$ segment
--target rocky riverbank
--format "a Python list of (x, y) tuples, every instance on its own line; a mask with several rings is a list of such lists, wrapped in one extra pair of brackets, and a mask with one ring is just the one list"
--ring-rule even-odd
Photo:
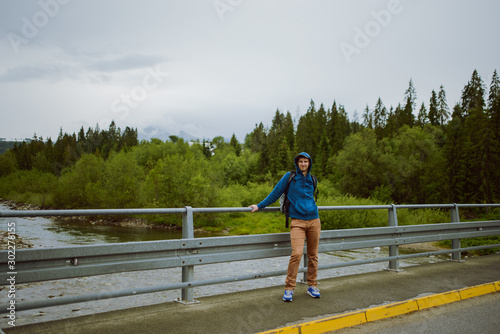
[(31, 242), (23, 240), (18, 234), (14, 233), (10, 233), (7, 231), (3, 232), (0, 232), (0, 250), (4, 250), (13, 249), (8, 247), (11, 246), (15, 246), (14, 250), (26, 248), (33, 248), (33, 244)]
[(11, 210), (42, 210), (42, 208), (38, 206), (30, 204), (18, 202), (10, 200), (0, 199), (0, 204), (2, 204), (7, 207)]
[[(10, 233), (8, 230), (8, 226), (5, 226), (6, 231), (0, 231), (0, 250), (8, 250), (10, 246), (15, 246), (15, 250), (19, 249), (28, 248), (33, 248), (33, 244), (31, 242), (23, 240), (17, 233)], [(15, 205), (13, 201), (0, 200), (0, 203), (14, 210), (13, 207), (21, 207), (21, 205)], [(25, 205), (22, 210), (34, 210), (33, 208), (29, 208), (29, 205)], [(3, 225), (2, 228), (3, 230)]]

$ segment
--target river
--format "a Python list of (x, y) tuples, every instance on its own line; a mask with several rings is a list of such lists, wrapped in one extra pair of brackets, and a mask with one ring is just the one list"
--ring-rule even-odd
[[(125, 227), (113, 225), (92, 224), (94, 223), (78, 220), (70, 220), (66, 219), (60, 220), (54, 220), (41, 217), (36, 217), (32, 218), (16, 218), (2, 219), (2, 221), (11, 221), (15, 222), (16, 228), (16, 233), (21, 236), (24, 240), (30, 242), (34, 248), (57, 247), (72, 245), (86, 245), (110, 243), (131, 242), (159, 240), (174, 239), (180, 239), (182, 235), (181, 230), (156, 229), (141, 227)], [(217, 236), (217, 234), (211, 233), (201, 233), (197, 232), (196, 237), (213, 236)], [(0, 203), (0, 210), (9, 210), (9, 207)], [(1, 232), (7, 230), (4, 222), (0, 229)]]
[[(82, 245), (172, 239), (181, 238), (181, 232), (144, 228), (95, 225), (88, 223), (65, 221), (59, 222), (40, 217), (34, 218), (0, 218), (0, 231), (7, 231), (8, 222), (15, 222), (16, 232), (23, 240), (32, 243), (34, 248), (61, 247), (72, 245)], [(64, 296), (91, 294), (114, 290), (130, 289), (139, 286), (154, 286), (180, 282), (181, 278), (181, 268), (122, 273), (35, 283), (20, 284), (16, 286), (16, 301), (29, 300), (39, 300)], [(161, 303), (180, 299), (180, 290), (156, 293), (140, 295), (17, 312), (16, 317), (16, 324), (21, 325), (134, 307)], [(288, 263), (288, 257), (275, 258), (206, 265), (195, 267), (195, 280), (211, 279), (238, 274), (256, 274), (268, 271), (285, 270)], [(194, 288), (194, 298), (258, 288), (283, 285), (285, 276), (273, 277)], [(321, 253), (319, 259), (320, 265), (387, 256), (388, 252), (386, 247), (371, 249), (364, 249), (327, 253)], [(324, 278), (384, 270), (388, 263), (374, 263), (357, 266), (320, 270), (318, 276), (319, 283)], [(438, 256), (434, 257), (414, 258), (400, 261), (401, 268), (424, 263), (431, 263), (445, 260), (449, 256)], [(5, 286), (0, 286), (0, 300), (2, 304), (7, 302), (7, 292)], [(8, 318), (1, 318), (0, 328), (8, 328)], [(10, 210), (7, 206), (0, 204), (0, 210)], [(206, 236), (198, 233), (196, 237)]]

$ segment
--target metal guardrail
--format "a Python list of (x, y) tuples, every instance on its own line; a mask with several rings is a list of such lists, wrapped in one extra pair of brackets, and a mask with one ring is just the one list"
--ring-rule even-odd
[[(15, 284), (123, 272), (182, 267), (182, 283), (88, 295), (56, 298), (50, 300), (23, 302), (16, 305), (16, 310), (23, 310), (168, 290), (182, 289), (182, 301), (186, 303), (196, 302), (193, 297), (193, 287), (282, 275), (286, 274), (286, 270), (275, 271), (198, 281), (194, 280), (194, 267), (199, 265), (285, 256), (290, 255), (290, 244), (289, 233), (201, 238), (194, 238), (193, 213), (249, 212), (250, 208), (196, 208), (187, 207), (178, 209), (116, 209), (94, 210), (64, 210), (0, 211), (0, 218), (17, 217), (102, 215), (171, 214), (183, 214), (182, 239), (172, 240), (36, 249), (25, 249), (0, 251), (0, 283), (5, 284), (14, 276)], [(388, 269), (398, 271), (400, 259), (451, 253), (454, 261), (461, 261), (461, 252), (482, 249), (500, 247), (500, 244), (464, 248), (460, 247), (460, 240), (466, 238), (500, 235), (500, 220), (472, 222), (459, 222), (459, 207), (500, 207), (500, 204), (442, 204), (436, 205), (396, 205), (319, 207), (319, 210), (370, 210), (379, 209), (388, 210), (388, 227), (335, 230), (325, 230), (321, 232), (319, 252), (328, 252), (385, 246), (389, 246), (389, 256), (320, 266), (319, 270), (378, 262), (389, 262)], [(439, 224), (398, 226), (397, 208), (440, 208), (451, 209), (451, 222)], [(404, 255), (399, 255), (399, 245), (442, 240), (452, 240), (452, 249), (446, 250)], [(299, 270), (305, 274), (308, 256), (304, 255), (304, 267)], [(8, 305), (0, 305), (0, 313), (5, 313)], [(279, 211), (274, 206), (261, 211)]]

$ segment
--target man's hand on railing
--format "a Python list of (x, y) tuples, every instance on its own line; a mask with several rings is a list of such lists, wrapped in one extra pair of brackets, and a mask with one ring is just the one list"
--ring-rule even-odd
[(258, 206), (254, 204), (249, 206), (249, 207), (252, 208), (252, 211), (250, 212), (254, 212), (259, 210)]

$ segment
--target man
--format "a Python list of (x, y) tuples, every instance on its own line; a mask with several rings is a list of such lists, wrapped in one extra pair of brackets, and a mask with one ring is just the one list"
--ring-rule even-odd
[[(307, 246), (308, 264), (307, 277), (308, 287), (307, 294), (314, 298), (320, 298), (320, 293), (317, 287), (318, 254), (318, 250), (321, 227), (318, 210), (314, 197), (314, 183), (310, 171), (312, 166), (312, 162), (309, 154), (303, 152), (295, 157), (295, 165), (297, 173), (290, 183), (287, 196), (290, 202), (289, 213), (291, 219), (290, 230), (292, 253), (289, 262), (287, 276), (285, 282), (285, 292), (283, 298), (284, 301), (291, 302), (296, 284), (296, 279), (304, 246), (304, 239), (307, 239)], [(274, 203), (284, 192), (291, 172), (287, 172), (281, 179), (270, 194), (261, 202), (257, 205), (254, 204), (250, 206), (254, 212)]]

